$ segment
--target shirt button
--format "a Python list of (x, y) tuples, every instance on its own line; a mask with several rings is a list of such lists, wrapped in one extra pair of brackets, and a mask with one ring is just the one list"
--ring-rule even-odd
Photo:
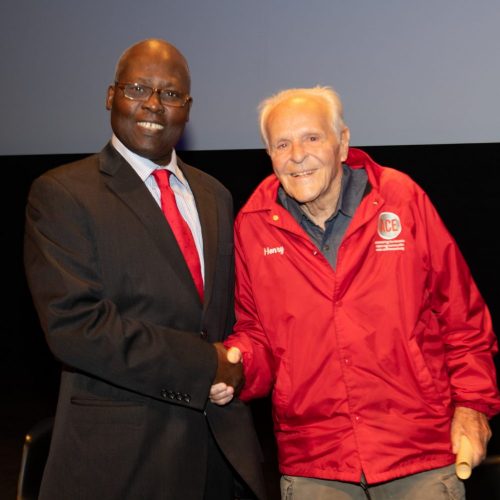
[(336, 306), (338, 307), (342, 307), (343, 304), (341, 300), (340, 300), (336, 302)]
[(355, 415), (354, 418), (355, 422), (358, 423), (361, 421), (361, 417), (357, 415)]
[(325, 251), (329, 251), (330, 248), (329, 245), (324, 245), (323, 248)]
[(344, 362), (346, 366), (350, 366), (352, 363), (352, 362), (350, 358), (346, 358), (345, 357)]
[(204, 340), (206, 340), (208, 337), (208, 333), (204, 328), (200, 333), (200, 337)]

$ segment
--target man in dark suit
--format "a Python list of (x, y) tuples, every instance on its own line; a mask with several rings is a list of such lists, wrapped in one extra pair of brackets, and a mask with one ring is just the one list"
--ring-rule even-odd
[[(181, 162), (173, 150), (183, 132), (191, 106), (189, 69), (185, 59), (175, 47), (163, 40), (149, 39), (135, 44), (124, 52), (117, 66), (114, 84), (108, 88), (106, 105), (111, 115), (113, 138), (98, 155), (45, 172), (31, 187), (27, 208), (25, 244), (25, 266), (31, 293), (50, 349), (63, 365), (60, 391), (50, 452), (43, 479), (40, 498), (54, 500), (198, 499), (223, 500), (244, 497), (241, 490), (260, 499), (265, 497), (259, 460), (260, 452), (248, 408), (237, 399), (222, 408), (207, 401), (212, 383), (223, 381), (237, 389), (243, 380), (241, 366), (228, 363), (221, 343), (233, 326), (233, 273), (232, 200), (228, 191), (214, 178)], [(204, 284), (201, 299), (173, 232), (161, 209), (161, 193), (152, 173), (158, 168), (167, 168), (177, 204), (196, 242)]]

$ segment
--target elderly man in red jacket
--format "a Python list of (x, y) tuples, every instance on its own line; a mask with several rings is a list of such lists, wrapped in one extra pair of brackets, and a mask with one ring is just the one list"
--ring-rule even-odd
[[(491, 433), (488, 419), (500, 410), (500, 402), (493, 359), (497, 347), (489, 313), (456, 244), (426, 194), (406, 174), (377, 165), (365, 152), (349, 147), (349, 130), (343, 120), (342, 104), (337, 94), (327, 87), (285, 90), (261, 103), (261, 131), (275, 172), (260, 184), (237, 217), (235, 229), (237, 284), (237, 323), (233, 334), (226, 342), (231, 357), (242, 358), (247, 382), (240, 396), (244, 401), (271, 393), (283, 499), (358, 499), (439, 500), (464, 498), (464, 488), (452, 466), (463, 435), (473, 444), (472, 466), (482, 462)], [(212, 387), (212, 401), (226, 405), (235, 391), (221, 383)]]

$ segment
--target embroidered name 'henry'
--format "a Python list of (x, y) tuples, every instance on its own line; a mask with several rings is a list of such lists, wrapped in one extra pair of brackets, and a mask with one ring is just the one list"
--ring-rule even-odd
[(283, 255), (284, 253), (284, 247), (282, 246), (278, 246), (280, 247), (265, 247), (263, 250), (265, 256), (277, 254)]

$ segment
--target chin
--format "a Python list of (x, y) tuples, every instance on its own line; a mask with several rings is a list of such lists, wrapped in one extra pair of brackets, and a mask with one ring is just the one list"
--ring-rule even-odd
[(313, 201), (317, 198), (317, 197), (318, 196), (305, 193), (293, 193), (293, 192), (289, 195), (293, 198), (299, 203), (302, 204), (309, 203)]

